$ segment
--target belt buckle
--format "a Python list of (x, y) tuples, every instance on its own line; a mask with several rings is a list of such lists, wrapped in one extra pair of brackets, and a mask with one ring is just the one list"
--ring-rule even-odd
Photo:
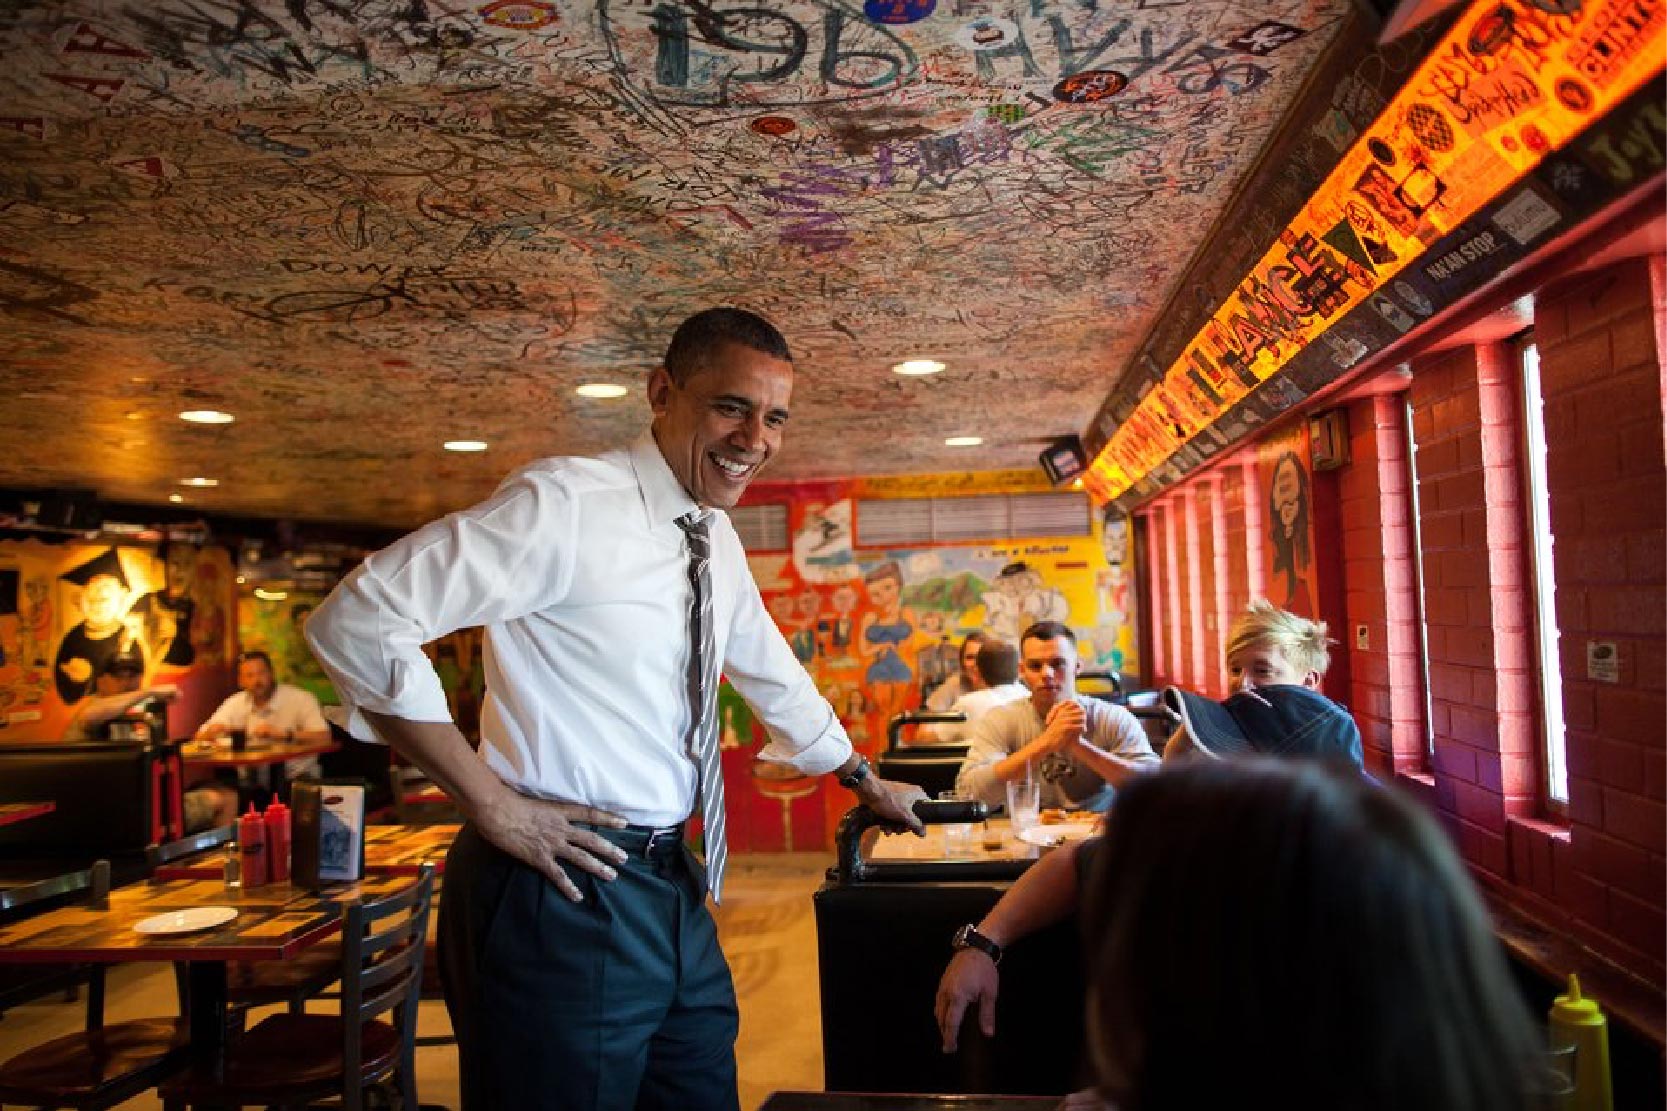
[(667, 842), (681, 839), (681, 829), (675, 826), (656, 829), (650, 832), (643, 849), (643, 858), (649, 858), (653, 856), (657, 847), (663, 846)]

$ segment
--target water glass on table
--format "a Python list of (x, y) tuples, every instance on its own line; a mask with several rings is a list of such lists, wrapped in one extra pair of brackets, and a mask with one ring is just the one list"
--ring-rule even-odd
[(1010, 779), (1006, 784), (1006, 808), (1011, 827), (1016, 834), (1038, 825), (1040, 809), (1040, 783), (1033, 779)]
[[(971, 855), (974, 830), (973, 823), (958, 822), (944, 824), (944, 840), (946, 856), (955, 857)], [(952, 789), (940, 791), (937, 797), (939, 801), (962, 803), (972, 801), (972, 796), (966, 792)]]

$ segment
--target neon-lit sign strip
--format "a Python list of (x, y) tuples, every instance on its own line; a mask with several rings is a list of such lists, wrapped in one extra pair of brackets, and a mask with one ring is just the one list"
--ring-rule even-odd
[(1103, 447), (1084, 476), (1089, 494), (1103, 503), (1121, 495), (1273, 375), (1323, 332), (1392, 279), (1419, 255), (1589, 127), (1667, 64), (1667, 0), (1477, 0), (1441, 41), (1248, 274)]

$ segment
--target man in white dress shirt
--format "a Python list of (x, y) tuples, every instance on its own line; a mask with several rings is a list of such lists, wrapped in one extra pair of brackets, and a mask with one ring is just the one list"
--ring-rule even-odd
[[(659, 1109), (733, 1111), (738, 1105), (734, 1051), (738, 1022), (733, 985), (705, 900), (708, 876), (682, 842), (682, 824), (695, 810), (700, 775), (690, 752), (690, 542), (678, 520), (707, 509), (715, 649), (723, 672), (767, 726), (771, 741), (759, 755), (809, 774), (833, 773), (895, 828), (922, 829), (910, 808), (922, 792), (873, 777), (763, 606), (735, 531), (725, 515), (781, 443), (794, 371), (785, 339), (765, 319), (738, 309), (712, 309), (685, 320), (647, 383), (653, 426), (630, 447), (595, 458), (546, 458), (515, 473), (487, 501), (431, 524), (367, 559), (311, 617), (306, 635), (347, 704), (448, 791), (469, 820), (448, 857), (439, 936), (447, 1002), (459, 1043), (464, 1109)], [(444, 693), (420, 646), (456, 628), (485, 626), (487, 690), (478, 756), (449, 720)]]

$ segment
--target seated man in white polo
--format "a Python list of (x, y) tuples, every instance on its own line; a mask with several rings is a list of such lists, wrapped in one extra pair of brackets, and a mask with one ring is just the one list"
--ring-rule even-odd
[[(241, 730), (251, 743), (329, 743), (332, 734), (316, 697), (306, 690), (276, 681), (271, 659), (265, 651), (251, 650), (240, 654), (238, 672), (239, 691), (226, 699), (197, 731), (196, 740), (209, 741)], [(285, 762), (285, 776), (289, 779), (316, 774), (319, 764), (314, 756)]]

